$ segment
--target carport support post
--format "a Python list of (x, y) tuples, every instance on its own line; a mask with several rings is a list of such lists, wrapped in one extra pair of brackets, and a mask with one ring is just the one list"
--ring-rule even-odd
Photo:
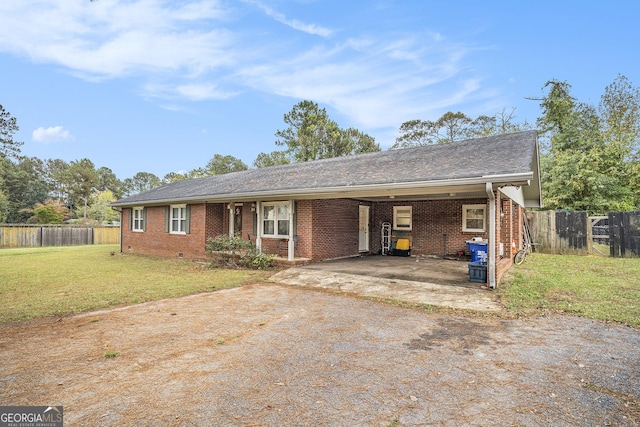
[(235, 204), (236, 203), (233, 202), (229, 203), (229, 209), (230, 213), (229, 218), (229, 237), (233, 239), (235, 232), (234, 228), (235, 222)]
[(496, 199), (495, 194), (493, 191), (493, 186), (491, 182), (486, 182), (486, 191), (489, 201), (489, 227), (488, 258), (488, 263), (487, 280), (490, 289), (495, 289), (496, 285), (496, 249), (495, 245), (496, 233)]
[(262, 204), (260, 201), (256, 201), (257, 224), (256, 225), (256, 247), (261, 254), (262, 252), (262, 235), (263, 231), (262, 210)]
[(294, 259), (295, 246), (293, 229), (294, 231), (294, 214), (293, 209), (294, 211), (295, 204), (293, 200), (289, 200), (289, 225), (288, 248), (288, 261), (293, 261)]

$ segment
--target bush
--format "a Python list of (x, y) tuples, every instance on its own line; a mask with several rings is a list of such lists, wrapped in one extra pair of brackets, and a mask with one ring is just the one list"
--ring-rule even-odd
[(243, 240), (239, 234), (232, 237), (221, 235), (207, 240), (206, 247), (207, 252), (212, 259), (212, 266), (255, 269), (260, 270), (270, 269), (273, 265), (272, 260), (272, 256), (262, 253), (258, 249), (252, 242)]

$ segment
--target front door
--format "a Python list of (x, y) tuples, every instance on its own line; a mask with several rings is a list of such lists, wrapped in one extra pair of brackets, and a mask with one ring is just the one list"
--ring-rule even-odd
[(359, 205), (359, 252), (369, 252), (369, 206)]

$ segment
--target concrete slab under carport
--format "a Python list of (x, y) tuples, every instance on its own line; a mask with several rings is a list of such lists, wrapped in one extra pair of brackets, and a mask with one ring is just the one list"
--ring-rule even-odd
[(468, 261), (423, 257), (365, 256), (336, 260), (318, 262), (281, 271), (271, 277), (274, 281), (285, 284), (330, 289), (372, 297), (376, 297), (414, 303), (482, 311), (499, 311), (503, 309), (496, 295), (482, 284), (469, 282)]

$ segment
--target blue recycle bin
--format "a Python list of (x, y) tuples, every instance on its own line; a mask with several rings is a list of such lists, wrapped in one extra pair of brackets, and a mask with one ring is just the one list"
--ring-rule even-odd
[(487, 242), (467, 241), (467, 246), (471, 254), (471, 262), (474, 263), (487, 262), (488, 254), (487, 249), (488, 245)]

